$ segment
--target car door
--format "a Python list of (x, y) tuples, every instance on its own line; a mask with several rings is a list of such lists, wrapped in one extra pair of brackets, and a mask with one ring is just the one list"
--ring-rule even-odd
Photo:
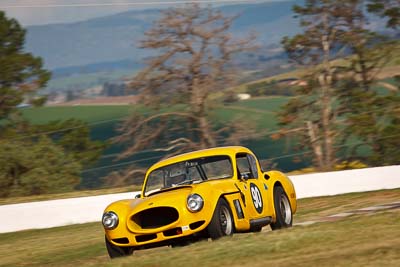
[(271, 216), (271, 204), (267, 199), (267, 193), (269, 189), (268, 183), (269, 182), (262, 177), (262, 173), (258, 166), (256, 158), (252, 154), (244, 153), (238, 153), (236, 156), (236, 164), (238, 176), (239, 184), (239, 188), (244, 196), (243, 202), (244, 202), (245, 217), (249, 219), (260, 218), (260, 217)]

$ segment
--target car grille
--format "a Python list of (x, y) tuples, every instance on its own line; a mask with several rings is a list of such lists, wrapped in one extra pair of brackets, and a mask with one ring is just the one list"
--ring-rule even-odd
[(142, 211), (133, 215), (131, 218), (132, 221), (143, 229), (152, 229), (157, 228), (168, 225), (178, 220), (179, 216), (178, 212), (175, 208), (167, 207), (157, 207)]

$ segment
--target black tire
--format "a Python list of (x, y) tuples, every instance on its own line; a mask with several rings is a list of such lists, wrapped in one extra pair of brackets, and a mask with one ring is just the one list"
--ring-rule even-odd
[(293, 218), (292, 210), (290, 204), (290, 202), (284, 190), (281, 186), (275, 186), (274, 189), (274, 203), (276, 218), (276, 222), (270, 224), (272, 230), (275, 230), (283, 228), (287, 228), (292, 226)]
[(125, 256), (132, 255), (133, 251), (133, 248), (131, 247), (122, 247), (116, 246), (114, 245), (105, 238), (106, 247), (110, 258), (116, 258)]
[(253, 232), (261, 232), (262, 231), (262, 227), (254, 227), (254, 228), (250, 230)]
[(210, 237), (214, 240), (220, 238), (224, 236), (231, 236), (234, 231), (234, 226), (232, 213), (226, 200), (221, 197), (217, 203), (217, 204), (211, 221), (207, 228), (207, 231)]

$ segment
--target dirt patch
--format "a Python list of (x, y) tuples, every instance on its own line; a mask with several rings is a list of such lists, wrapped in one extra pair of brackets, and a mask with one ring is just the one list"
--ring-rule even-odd
[(339, 213), (328, 216), (322, 217), (318, 219), (315, 220), (296, 223), (293, 225), (306, 226), (320, 222), (330, 222), (340, 220), (355, 215), (369, 215), (385, 211), (400, 211), (400, 202), (396, 200), (396, 202), (382, 204), (380, 205), (376, 205), (358, 209)]

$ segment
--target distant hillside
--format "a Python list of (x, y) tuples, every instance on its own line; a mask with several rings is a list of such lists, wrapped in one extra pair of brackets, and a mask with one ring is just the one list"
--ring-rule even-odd
[[(44, 58), (45, 66), (50, 69), (63, 68), (74, 66), (90, 65), (97, 64), (97, 67), (108, 68), (107, 64), (102, 63), (124, 62), (128, 60), (134, 65), (139, 64), (142, 59), (149, 56), (151, 52), (141, 50), (137, 47), (145, 32), (160, 15), (160, 10), (142, 10), (140, 11), (132, 11), (70, 24), (58, 24), (28, 27), (27, 41), (26, 46), (27, 50)], [(231, 15), (236, 14), (242, 15), (234, 22), (232, 33), (239, 38), (245, 36), (250, 32), (254, 31), (259, 33), (259, 41), (262, 46), (278, 43), (284, 35), (292, 35), (298, 31), (297, 21), (292, 17), (291, 8), (296, 1), (283, 2), (231, 5), (220, 8), (223, 13)]]
[(84, 74), (94, 73), (99, 72), (106, 71), (115, 72), (121, 70), (129, 70), (134, 71), (144, 66), (135, 62), (137, 61), (131, 60), (126, 59), (124, 60), (115, 61), (109, 62), (102, 62), (85, 65), (78, 66), (74, 66), (58, 68), (52, 70), (52, 78), (55, 79), (63, 77), (67, 77), (77, 73)]

